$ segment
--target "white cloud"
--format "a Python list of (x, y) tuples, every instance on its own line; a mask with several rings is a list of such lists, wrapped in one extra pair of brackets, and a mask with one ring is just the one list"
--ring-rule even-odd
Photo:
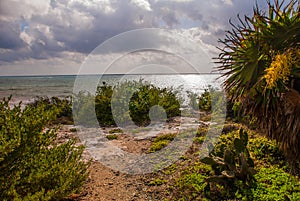
[(228, 5), (233, 5), (233, 4), (232, 0), (223, 0), (224, 3)]
[(48, 13), (50, 6), (50, 0), (10, 0), (6, 1), (1, 1), (0, 4), (1, 4), (0, 9), (0, 15), (2, 20), (14, 20), (20, 18), (21, 16), (25, 18), (30, 18), (38, 13), (40, 15), (44, 15)]
[(34, 40), (34, 38), (26, 33), (27, 32), (21, 32), (20, 34), (20, 38), (28, 45), (30, 46)]
[(148, 11), (152, 11), (150, 3), (146, 0), (131, 0), (131, 2), (135, 4), (139, 7)]

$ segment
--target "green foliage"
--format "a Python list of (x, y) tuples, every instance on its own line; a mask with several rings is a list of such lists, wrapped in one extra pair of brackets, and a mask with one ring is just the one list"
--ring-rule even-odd
[(199, 110), (199, 97), (197, 93), (192, 93), (194, 92), (187, 91), (188, 96), (189, 100), (189, 105), (192, 109), (197, 110)]
[[(170, 89), (165, 88), (163, 89), (154, 86), (150, 84), (147, 84), (139, 87), (138, 91), (134, 92), (130, 100), (129, 106), (130, 110), (130, 115), (135, 123), (140, 126), (146, 126), (150, 124), (149, 112), (151, 108), (156, 105), (160, 106), (164, 109), (167, 118), (175, 117), (176, 116), (180, 116), (180, 103), (176, 96), (176, 92), (174, 92)], [(160, 111), (161, 117), (163, 117), (162, 112), (164, 111)]]
[[(269, 67), (272, 61), (277, 54), (285, 51), (290, 48), (298, 46), (300, 29), (299, 4), (297, 5), (296, 1), (291, 0), (283, 7), (284, 4), (274, 0), (275, 5), (270, 2), (272, 1), (267, 1), (269, 7), (267, 12), (263, 12), (256, 6), (253, 11), (253, 17), (245, 16), (243, 19), (239, 18), (240, 23), (238, 26), (231, 23), (233, 30), (227, 32), (226, 39), (219, 41), (224, 44), (224, 48), (219, 50), (223, 51), (218, 58), (221, 65), (219, 68), (226, 71), (224, 76), (228, 76), (224, 86), (229, 95), (231, 95), (234, 100), (238, 100), (244, 97), (244, 95), (253, 97), (257, 95), (262, 99), (257, 100), (257, 104), (259, 103), (268, 104), (272, 102), (266, 102), (266, 98), (274, 98), (278, 97), (273, 93), (284, 90), (284, 87), (278, 88), (273, 91), (264, 91), (263, 85), (266, 84), (262, 78), (265, 73), (265, 69)], [(229, 94), (229, 92), (234, 89), (234, 93)]]
[(269, 168), (261, 168), (255, 176), (256, 181), (256, 185), (251, 188), (252, 195), (250, 196), (249, 200), (267, 201), (280, 200), (288, 200), (295, 201), (300, 200), (300, 185), (299, 181), (289, 174), (280, 169), (276, 167), (271, 167)]
[(206, 180), (211, 171), (211, 167), (208, 165), (202, 163), (196, 162), (190, 165), (185, 169), (180, 172), (180, 177), (175, 179), (175, 183), (176, 191), (175, 197), (179, 200), (201, 200), (205, 199), (204, 197), (204, 193), (202, 192), (205, 192), (207, 188), (207, 184)]
[(184, 175), (177, 183), (178, 187), (183, 190), (184, 190), (184, 194), (182, 191), (182, 198), (185, 198), (185, 200), (194, 200), (198, 198), (199, 199), (202, 197), (203, 193), (204, 192), (207, 185), (207, 184), (205, 181), (207, 177), (207, 176), (197, 173), (192, 173), (190, 174)]
[[(79, 94), (74, 95), (73, 102), (73, 118), (77, 125), (81, 125), (89, 127), (97, 126), (97, 122), (93, 121), (96, 119), (90, 114), (93, 114), (95, 111), (96, 109), (96, 115), (97, 113), (97, 108), (95, 108), (95, 104), (97, 104), (97, 98), (95, 101), (95, 96), (89, 93), (81, 92), (77, 93)], [(101, 122), (98, 123), (101, 125)], [(106, 111), (104, 112), (108, 112), (110, 111)]]
[(176, 134), (163, 134), (165, 135), (161, 135), (154, 139), (148, 151), (148, 153), (152, 153), (160, 150), (167, 146), (176, 136)]
[(70, 132), (77, 132), (77, 128), (70, 128)]
[(233, 104), (237, 102), (241, 104), (239, 108), (245, 114), (249, 115), (257, 120), (257, 124), (261, 129), (265, 129), (267, 136), (271, 139), (275, 139), (279, 142), (287, 157), (293, 162), (295, 158), (300, 159), (300, 150), (299, 146), (300, 138), (300, 109), (299, 105), (300, 95), (300, 28), (299, 1), (294, 0), (282, 1), (275, 0), (271, 1), (267, 0), (268, 7), (268, 11), (262, 11), (257, 4), (253, 11), (253, 15), (239, 18), (239, 25), (231, 23), (233, 29), (227, 32), (226, 38), (219, 41), (225, 46), (219, 49), (221, 52), (218, 57), (219, 69), (224, 71), (223, 76), (227, 78), (224, 83), (225, 90), (230, 100)]
[(200, 136), (202, 137), (194, 137), (193, 142), (200, 144), (202, 144), (204, 142), (205, 138), (205, 136)]
[[(98, 87), (95, 95), (90, 95), (92, 94), (82, 92), (76, 95), (75, 103), (73, 105), (73, 110), (77, 112), (74, 115), (78, 123), (87, 126), (94, 126), (93, 118), (90, 114), (95, 110), (97, 120), (100, 126), (116, 126), (117, 123), (120, 126), (125, 126), (132, 122), (139, 126), (146, 126), (151, 123), (149, 113), (153, 106), (161, 106), (161, 111), (155, 111), (154, 114), (161, 118), (161, 117), (172, 118), (170, 117), (180, 116), (180, 103), (176, 95), (178, 94), (172, 89), (162, 88), (156, 87), (149, 83), (146, 83), (141, 80), (139, 81), (125, 81), (114, 86), (110, 86), (105, 83), (99, 86)], [(161, 116), (156, 113), (159, 112)]]
[(233, 142), (229, 146), (229, 147), (224, 150), (222, 158), (219, 153), (217, 155), (213, 152), (210, 157), (206, 157), (200, 160), (211, 166), (214, 171), (216, 175), (210, 176), (207, 180), (207, 182), (217, 182), (221, 184), (226, 185), (232, 184), (236, 180), (242, 180), (245, 184), (249, 184), (253, 178), (254, 172), (254, 163), (250, 156), (247, 146), (248, 142), (248, 134), (240, 128), (239, 134), (239, 138), (234, 138)]
[(113, 87), (105, 84), (102, 86), (98, 86), (95, 98), (95, 110), (98, 122), (99, 122), (100, 126), (115, 126), (115, 122), (113, 118), (113, 115), (111, 109), (111, 104), (113, 92)]
[(75, 147), (75, 141), (71, 140), (65, 143), (59, 145), (55, 143), (57, 135), (54, 130), (45, 130), (45, 126), (62, 111), (53, 104), (49, 104), (42, 101), (36, 102), (35, 105), (28, 105), (22, 111), (20, 105), (9, 108), (9, 100), (4, 99), (0, 104), (0, 185), (0, 200), (60, 200), (77, 191), (86, 179), (88, 164), (82, 161), (81, 157), (84, 147)]
[(150, 147), (148, 151), (148, 153), (152, 153), (160, 150), (167, 146), (170, 142), (169, 140), (160, 140), (162, 141), (153, 142)]
[(55, 117), (52, 121), (53, 124), (73, 124), (72, 106), (71, 103), (71, 97), (60, 98), (56, 97), (50, 97), (52, 98), (46, 97), (38, 97), (33, 101), (35, 102), (28, 104), (34, 107), (36, 107), (40, 104), (45, 104), (46, 109), (56, 108), (57, 112), (56, 119)]
[[(225, 115), (226, 111), (226, 102), (225, 97), (222, 91), (216, 89), (211, 86), (208, 86), (208, 88), (204, 90), (204, 91), (199, 97), (196, 93), (188, 92), (188, 96), (190, 100), (189, 105), (191, 107), (195, 110), (199, 111), (203, 111), (203, 112), (216, 114), (221, 117)], [(199, 118), (203, 121), (210, 121), (210, 116), (206, 115)]]
[(283, 153), (279, 148), (279, 147), (278, 143), (274, 140), (269, 140), (265, 137), (259, 137), (255, 138), (249, 139), (249, 150), (252, 154), (252, 155), (256, 160), (258, 164), (265, 166), (273, 164), (274, 165), (276, 164), (282, 167), (286, 166), (286, 159)]
[(196, 136), (197, 137), (199, 137), (206, 136), (206, 135), (208, 131), (209, 127), (207, 126), (201, 125), (203, 126), (201, 126), (197, 129)]
[(110, 134), (117, 133), (123, 133), (123, 130), (119, 128), (113, 128), (115, 129), (111, 129), (109, 132)]
[(199, 98), (199, 110), (203, 111), (207, 111), (207, 112), (211, 111), (211, 92), (210, 94), (209, 89), (205, 89), (205, 90), (201, 95)]
[(173, 164), (169, 166), (164, 169), (163, 172), (165, 175), (169, 175), (173, 174), (176, 170), (177, 166), (176, 164)]
[[(261, 136), (245, 127), (238, 124), (227, 124), (224, 128), (223, 132), (210, 157), (199, 161), (203, 162), (191, 162), (194, 160), (188, 159), (184, 160), (183, 170), (177, 164), (176, 171), (166, 169), (166, 174), (172, 173), (172, 177), (176, 175), (174, 187), (171, 200), (244, 200), (250, 201), (255, 200), (261, 201), (266, 200), (299, 200), (300, 190), (300, 183), (298, 178), (287, 172), (286, 163), (283, 154), (279, 149), (278, 144), (273, 140), (269, 140), (265, 137)], [(199, 130), (198, 136), (202, 137), (205, 136), (205, 127)], [(253, 168), (255, 163), (255, 170)], [(178, 174), (178, 168), (180, 171)]]
[(108, 134), (110, 135), (106, 135), (106, 138), (109, 140), (114, 140), (118, 138), (118, 135), (116, 134)]
[[(300, 199), (300, 184), (298, 179), (287, 173), (283, 170), (276, 167), (272, 166), (267, 168), (263, 167), (259, 169), (255, 176), (254, 175), (255, 180), (250, 187), (246, 188), (239, 188), (235, 194), (235, 198), (246, 200), (269, 201), (278, 200), (285, 200), (296, 201)], [(242, 184), (236, 183), (237, 186)]]
[(164, 184), (168, 182), (167, 181), (163, 179), (158, 178), (156, 179), (155, 179), (149, 182), (148, 185), (151, 186), (159, 186)]
[(159, 136), (154, 139), (154, 142), (157, 142), (165, 140), (172, 141), (176, 136), (176, 134), (172, 133), (168, 133), (170, 134), (164, 134)]

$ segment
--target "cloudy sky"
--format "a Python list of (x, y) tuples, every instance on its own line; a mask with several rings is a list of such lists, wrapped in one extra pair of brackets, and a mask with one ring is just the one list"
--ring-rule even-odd
[(219, 38), (223, 38), (225, 30), (231, 29), (228, 22), (230, 18), (236, 19), (236, 15), (251, 14), (255, 1), (251, 0), (139, 0), (18, 0), (0, 0), (0, 75), (56, 74), (76, 74), (88, 55), (98, 46), (105, 41), (119, 34), (132, 30), (148, 28), (159, 28), (168, 29), (194, 39), (195, 43), (206, 48), (209, 55), (216, 56), (217, 52), (215, 47)]

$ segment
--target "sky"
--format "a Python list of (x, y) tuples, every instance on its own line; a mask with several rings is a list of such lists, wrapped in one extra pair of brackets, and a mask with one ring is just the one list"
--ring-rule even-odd
[[(226, 30), (230, 30), (229, 19), (236, 20), (238, 15), (251, 15), (255, 1), (250, 0), (126, 0), (5, 0), (0, 0), (0, 76), (10, 75), (77, 74), (83, 64), (89, 57), (95, 48), (120, 34), (140, 29), (155, 28), (171, 30), (174, 35), (179, 34), (192, 39), (196, 45), (203, 47), (209, 56), (214, 57), (219, 54), (215, 46), (220, 46), (218, 39), (224, 38)], [(127, 46), (132, 42), (119, 43), (113, 52), (96, 52), (101, 55), (101, 59), (109, 61), (113, 54), (125, 55)], [(159, 48), (165, 42), (150, 36), (134, 42), (137, 43), (156, 43)], [(109, 73), (123, 73), (127, 70), (120, 65), (112, 69)], [(264, 0), (257, 0), (262, 8), (266, 7)], [(134, 53), (128, 60), (136, 58)], [(141, 55), (145, 59), (147, 54)]]

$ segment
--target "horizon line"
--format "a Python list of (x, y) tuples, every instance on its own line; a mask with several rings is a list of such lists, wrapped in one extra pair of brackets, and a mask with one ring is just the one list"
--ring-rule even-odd
[(42, 77), (65, 76), (87, 76), (112, 75), (182, 75), (198, 75), (196, 74), (205, 75), (212, 75), (223, 74), (221, 73), (212, 72), (210, 73), (132, 73), (128, 74), (120, 73), (114, 73), (96, 74), (97, 73), (93, 74), (56, 74), (36, 74), (18, 75), (0, 75), (0, 77)]

